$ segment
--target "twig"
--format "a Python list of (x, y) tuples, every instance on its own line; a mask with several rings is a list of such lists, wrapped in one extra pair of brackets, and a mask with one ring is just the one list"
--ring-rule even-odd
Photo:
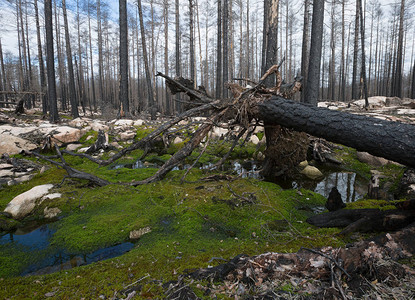
[(181, 183), (183, 183), (185, 180), (185, 178), (188, 174), (194, 167), (200, 159), (201, 157), (205, 152), (209, 143), (210, 139), (208, 139), (205, 144), (204, 147), (199, 155), (193, 163), (186, 171), (184, 175), (183, 175), (181, 179)]
[(126, 286), (124, 286), (124, 290), (125, 289), (145, 279), (146, 278), (150, 277), (150, 274), (146, 274), (146, 275), (142, 277), (136, 281)]

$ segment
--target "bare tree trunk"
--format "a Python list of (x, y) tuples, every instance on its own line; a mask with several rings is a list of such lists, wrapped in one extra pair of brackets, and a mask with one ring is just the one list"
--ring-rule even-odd
[(77, 69), (79, 78), (78, 81), (78, 87), (79, 93), (78, 98), (80, 101), (83, 110), (84, 116), (86, 113), (85, 107), (86, 105), (86, 91), (84, 79), (84, 75), (82, 59), (82, 51), (81, 40), (80, 21), (79, 4), (79, 0), (77, 0), (76, 5), (77, 3), (77, 23), (78, 45), (78, 57), (79, 65)]
[(94, 66), (93, 60), (92, 43), (92, 39), (91, 22), (90, 11), (91, 9), (89, 5), (91, 4), (88, 2), (88, 19), (89, 39), (89, 44), (90, 58), (91, 78), (92, 95), (94, 111), (95, 113), (97, 110), (97, 105), (96, 96), (95, 85)]
[(363, 18), (362, 0), (358, 0), (360, 7), (359, 11), (360, 13), (360, 21), (361, 27), (360, 25), (361, 37), (362, 59), (362, 72), (364, 91), (365, 103), (365, 107), (369, 107), (368, 96), (368, 92), (366, 74), (365, 54), (364, 35), (364, 23), (365, 25)]
[(357, 72), (358, 68), (358, 46), (359, 26), (359, 3), (360, 2), (356, 1), (356, 11), (355, 18), (354, 39), (354, 43), (353, 60), (353, 64), (352, 85), (352, 99), (357, 99), (359, 98), (358, 91)]
[(412, 99), (415, 99), (415, 64), (414, 64), (412, 72), (412, 81), (411, 96)]
[(104, 103), (108, 100), (106, 98), (104, 102), (104, 94), (103, 79), (104, 81), (103, 75), (104, 77), (103, 70), (103, 43), (102, 30), (101, 11), (101, 7), (100, 0), (97, 0), (97, 26), (98, 46), (98, 64), (99, 72), (98, 76), (99, 86), (99, 99), (101, 107), (102, 107)]
[(309, 12), (309, 8), (310, 0), (304, 0), (304, 20), (303, 27), (302, 46), (301, 69), (301, 75), (303, 78), (303, 88), (301, 94), (301, 102), (304, 102), (304, 93), (307, 80), (308, 67), (309, 63), (309, 45), (310, 41), (309, 24), (310, 17)]
[(148, 61), (148, 57), (147, 52), (145, 35), (144, 28), (143, 15), (142, 11), (141, 0), (137, 1), (138, 8), (140, 25), (143, 54), (144, 61), (145, 67), (146, 79), (147, 83), (148, 95), (149, 108), (152, 120), (156, 120), (156, 109), (154, 101), (153, 92), (152, 82), (150, 72)]
[(319, 91), (320, 73), (320, 68), (322, 48), (323, 25), (324, 17), (324, 0), (313, 0), (313, 12), (312, 27), (311, 36), (310, 57), (309, 64), (307, 83), (305, 93), (305, 97), (304, 102), (316, 106), (317, 104)]
[(189, 0), (189, 36), (190, 60), (190, 78), (193, 82), (195, 89), (197, 86), (196, 78), (195, 65), (195, 60), (194, 39), (194, 18), (193, 13), (194, 5), (193, 0)]
[[(7, 86), (6, 75), (4, 61), (2, 46), (1, 39), (0, 40), (0, 64), (2, 76), (3, 89), (6, 91), (8, 90)], [(7, 97), (5, 94), (2, 100), (7, 101)]]
[(41, 96), (42, 100), (42, 111), (44, 115), (46, 115), (48, 111), (48, 106), (46, 92), (48, 91), (47, 90), (44, 65), (42, 48), (41, 39), (40, 27), (38, 9), (37, 0), (34, 0), (35, 16), (36, 22), (37, 36), (38, 52), (39, 68), (39, 72), (41, 87), (41, 93), (46, 93)]
[[(175, 3), (175, 67), (176, 77), (177, 77), (181, 76), (180, 57), (180, 25), (179, 4), (179, 0), (176, 0)], [(176, 112), (180, 113), (182, 109), (181, 108), (180, 97), (180, 93), (177, 93), (176, 98), (177, 103), (176, 104)]]
[(246, 78), (250, 78), (250, 70), (251, 66), (250, 61), (251, 60), (250, 51), (250, 8), (249, 10), (250, 5), (249, 0), (247, 0), (246, 17), (246, 74)]
[(393, 78), (393, 81), (392, 96), (402, 97), (402, 80), (403, 60), (403, 44), (404, 42), (403, 37), (404, 27), (403, 29), (404, 23), (404, 18), (405, 0), (401, 0), (401, 4), (399, 20), (398, 42), (396, 54), (396, 66)]
[[(267, 11), (267, 18), (266, 22), (267, 26), (265, 29), (267, 34), (263, 37), (266, 39), (265, 45), (266, 45), (264, 66), (263, 67), (265, 71), (269, 69), (272, 65), (277, 64), (277, 49), (278, 25), (278, 18), (279, 4), (279, 0), (266, 0), (265, 2), (268, 6), (263, 8)], [(275, 86), (276, 80), (275, 74), (273, 74), (267, 78), (264, 83), (267, 87)]]
[[(169, 67), (168, 46), (168, 34), (169, 26), (168, 28), (169, 18), (169, 2), (168, 0), (164, 0), (163, 4), (164, 12), (164, 35), (165, 39), (164, 56), (164, 67), (165, 67), (164, 71), (167, 76), (169, 72)], [(166, 86), (165, 87), (165, 98), (166, 112), (167, 116), (172, 114), (171, 106), (172, 108), (170, 94)]]
[(123, 117), (130, 114), (129, 102), (128, 85), (128, 43), (127, 4), (126, 0), (119, 0), (119, 9), (120, 43), (119, 57), (120, 63), (120, 75), (119, 98), (121, 103), (119, 111), (119, 116)]
[(216, 78), (216, 98), (222, 98), (223, 94), (222, 65), (222, 0), (218, 0), (217, 4), (218, 6), (217, 21), (217, 31), (218, 29), (217, 38), (217, 43), (216, 45), (217, 53)]
[(77, 118), (79, 117), (78, 108), (78, 103), (75, 88), (74, 71), (72, 59), (72, 54), (70, 42), (70, 38), (68, 25), (66, 5), (66, 0), (62, 0), (62, 4), (64, 21), (65, 36), (66, 44), (66, 52), (68, 69), (69, 79), (69, 95), (71, 106), (71, 111), (73, 118)]
[(225, 84), (228, 80), (229, 69), (228, 61), (229, 63), (229, 55), (228, 51), (229, 41), (228, 35), (229, 31), (228, 32), (229, 26), (229, 14), (228, 12), (229, 8), (229, 4), (228, 0), (224, 0), (223, 5), (222, 29), (223, 35), (223, 39), (222, 43), (223, 51), (222, 57), (223, 61), (222, 65), (223, 69), (222, 74), (223, 78), (222, 79), (223, 83), (222, 88), (223, 88), (222, 97), (227, 99), (228, 95), (228, 90)]
[(46, 35), (47, 53), (47, 66), (48, 88), (48, 94), (50, 113), (50, 120), (53, 124), (59, 121), (59, 117), (57, 108), (56, 87), (55, 76), (54, 59), (53, 38), (52, 15), (52, 0), (44, 0), (45, 22)]

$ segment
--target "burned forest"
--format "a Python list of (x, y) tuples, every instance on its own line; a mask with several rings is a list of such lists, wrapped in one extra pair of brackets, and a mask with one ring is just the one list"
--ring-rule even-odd
[(29, 2), (0, 0), (0, 216), (0, 297), (7, 299), (328, 299), (410, 299), (415, 297), (415, 96), (413, 12), (415, 8), (413, 1), (334, 1), (222, 0), (128, 1), (50, 0)]

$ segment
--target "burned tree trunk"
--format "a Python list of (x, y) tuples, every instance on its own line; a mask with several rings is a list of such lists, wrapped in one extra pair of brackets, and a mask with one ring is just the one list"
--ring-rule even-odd
[(371, 117), (351, 114), (346, 112), (334, 111), (328, 109), (306, 105), (279, 97), (274, 97), (268, 100), (255, 103), (251, 110), (254, 116), (270, 124), (277, 124), (316, 136), (357, 149), (359, 151), (365, 151), (377, 156), (383, 157), (411, 167), (415, 167), (415, 126), (410, 124), (386, 121)]

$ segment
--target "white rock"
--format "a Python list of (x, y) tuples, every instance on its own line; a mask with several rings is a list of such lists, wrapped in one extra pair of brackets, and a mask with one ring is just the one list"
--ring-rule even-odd
[(0, 170), (0, 178), (3, 177), (9, 177), (14, 175), (14, 172), (10, 170)]
[(58, 198), (59, 198), (63, 195), (60, 193), (51, 193), (53, 194), (48, 194), (42, 197), (42, 201), (46, 200), (50, 200)]
[(144, 120), (138, 119), (139, 120), (135, 120), (133, 124), (135, 126), (140, 126), (144, 125), (145, 121), (144, 123)]
[(19, 154), (22, 150), (26, 150), (30, 151), (38, 147), (34, 144), (26, 140), (19, 137), (6, 134), (0, 134), (0, 156), (6, 153), (10, 155)]
[(59, 145), (63, 143), (70, 143), (79, 141), (82, 135), (80, 130), (76, 128), (74, 128), (67, 126), (61, 126), (54, 129), (59, 133), (53, 134), (52, 139), (55, 142)]
[(15, 179), (8, 181), (8, 184), (9, 186), (12, 185), (24, 182), (31, 180), (34, 176), (35, 175), (25, 175), (17, 178), (13, 178)]
[(91, 135), (87, 137), (86, 137), (85, 141), (88, 141), (94, 138), (94, 137), (95, 136)]
[(146, 227), (138, 230), (134, 230), (130, 232), (129, 237), (131, 239), (138, 239), (145, 234), (152, 232), (150, 227)]
[(83, 147), (85, 148), (81, 148), (76, 151), (79, 153), (84, 153), (90, 148), (88, 147)]
[(4, 164), (0, 164), (0, 169), (9, 169), (13, 168), (13, 165), (5, 163)]
[(82, 144), (69, 144), (66, 148), (66, 150), (70, 151), (74, 151), (82, 146)]
[(116, 142), (115, 141), (111, 143), (110, 144), (110, 145), (118, 149), (122, 149), (123, 147)]
[(72, 127), (81, 128), (89, 124), (88, 123), (88, 122), (79, 117), (79, 118), (74, 119), (68, 122), (68, 125)]
[(218, 127), (215, 126), (211, 132), (211, 136), (213, 137), (217, 137), (219, 138), (225, 135), (228, 131), (229, 130), (224, 128)]
[(304, 168), (307, 166), (308, 166), (308, 161), (306, 160), (304, 161), (303, 161), (299, 163), (299, 167)]
[(173, 144), (178, 144), (183, 142), (183, 139), (178, 136), (176, 137), (175, 138), (173, 142)]
[(89, 123), (89, 125), (91, 128), (93, 130), (98, 132), (100, 130), (107, 131), (109, 130), (109, 126), (106, 125), (101, 123), (102, 122), (96, 121), (92, 121), (94, 122)]
[(134, 138), (136, 134), (135, 132), (131, 131), (125, 131), (127, 132), (122, 132), (120, 135), (120, 140), (122, 141), (126, 141), (134, 139)]
[(55, 207), (56, 208), (50, 208), (46, 207), (44, 210), (44, 217), (47, 218), (54, 218), (62, 212), (60, 209)]
[(256, 145), (260, 142), (259, 138), (255, 135), (254, 134), (252, 135), (251, 136), (249, 140), (250, 142)]
[(134, 124), (134, 120), (124, 119), (119, 119), (121, 120), (117, 120), (114, 124), (115, 126), (119, 126), (124, 127), (133, 126)]
[(36, 205), (36, 200), (40, 199), (42, 196), (46, 195), (53, 186), (52, 184), (46, 184), (44, 185), (36, 186), (28, 191), (21, 194), (15, 197), (7, 206), (4, 211), (9, 213), (15, 218), (19, 219), (23, 218), (32, 212)]

